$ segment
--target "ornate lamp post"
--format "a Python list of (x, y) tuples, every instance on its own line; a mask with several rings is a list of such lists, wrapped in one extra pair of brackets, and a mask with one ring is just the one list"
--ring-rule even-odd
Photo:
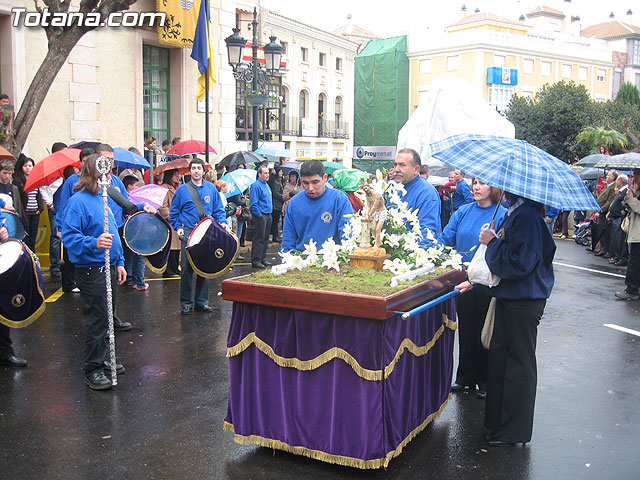
[(229, 64), (233, 70), (234, 77), (238, 80), (242, 80), (245, 84), (250, 85), (252, 95), (247, 97), (252, 107), (252, 150), (255, 151), (258, 147), (259, 130), (258, 125), (258, 108), (267, 101), (267, 96), (256, 95), (259, 86), (269, 83), (280, 71), (280, 62), (283, 49), (274, 36), (270, 36), (270, 42), (263, 47), (266, 68), (258, 65), (258, 31), (257, 12), (255, 6), (251, 26), (253, 36), (252, 41), (252, 59), (250, 64), (243, 63), (243, 50), (247, 42), (239, 33), (240, 29), (236, 27), (231, 35), (225, 39), (228, 52)]

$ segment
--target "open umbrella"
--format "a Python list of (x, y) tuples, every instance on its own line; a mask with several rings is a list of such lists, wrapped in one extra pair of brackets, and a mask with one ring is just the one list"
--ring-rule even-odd
[(63, 177), (64, 171), (67, 167), (72, 166), (79, 168), (81, 165), (79, 155), (81, 151), (80, 149), (65, 148), (54, 153), (48, 156), (36, 163), (28, 177), (24, 188), (27, 193), (38, 188), (49, 185), (59, 178)]
[(575, 165), (575, 166), (586, 167), (592, 167), (601, 160), (607, 157), (607, 155), (599, 154), (592, 154), (587, 156), (586, 156), (579, 160)]
[(455, 167), (489, 185), (561, 210), (599, 210), (599, 206), (580, 178), (571, 169), (567, 164), (537, 147), (522, 140), (502, 137), (462, 134), (450, 137), (431, 145), (431, 150), (434, 157)]
[(143, 156), (122, 148), (118, 147), (114, 149), (114, 163), (116, 167), (124, 169), (130, 168), (131, 169), (150, 169), (151, 167), (147, 160)]
[(176, 143), (166, 154), (174, 154), (182, 156), (186, 155), (201, 154), (205, 154), (208, 146), (208, 152), (216, 154), (217, 152), (209, 145), (202, 141), (196, 140), (187, 140)]
[(129, 197), (132, 202), (137, 203), (146, 203), (157, 209), (161, 207), (162, 205), (168, 189), (165, 187), (153, 184), (145, 185), (129, 192)]
[[(181, 175), (189, 174), (189, 164), (192, 159), (190, 158), (179, 158), (170, 161), (159, 165), (153, 172), (154, 175), (158, 175), (170, 170), (178, 170)], [(205, 164), (205, 170), (212, 170), (213, 167), (209, 164)]]
[(336, 170), (341, 170), (347, 168), (345, 166), (337, 162), (329, 161), (323, 161), (324, 168), (326, 173), (331, 176)]
[(290, 150), (283, 149), (279, 148), (261, 147), (254, 151), (254, 153), (265, 155), (268, 155), (274, 157), (284, 157), (295, 158), (296, 154)]
[(80, 142), (79, 142), (69, 146), (69, 148), (73, 148), (83, 150), (81, 149), (90, 148), (95, 149), (97, 146), (101, 144), (101, 142), (95, 141), (82, 141)]
[(581, 170), (578, 174), (579, 177), (584, 180), (594, 180), (600, 177), (605, 177), (604, 169), (588, 167)]
[(628, 170), (636, 168), (640, 168), (640, 153), (632, 152), (629, 152), (612, 156), (607, 156), (596, 164), (595, 167), (600, 168), (614, 168)]
[(283, 171), (283, 175), (287, 175), (292, 171), (300, 172), (301, 163), (296, 161), (292, 162), (290, 162), (282, 164), (279, 168)]
[(219, 179), (226, 182), (230, 186), (229, 190), (224, 196), (228, 198), (232, 196), (240, 194), (246, 190), (251, 184), (255, 182), (257, 175), (257, 171), (253, 169), (237, 169), (224, 175)]
[(0, 147), (0, 160), (6, 159), (9, 160), (15, 160), (14, 156), (5, 148), (1, 146)]
[(240, 165), (258, 164), (266, 160), (262, 156), (253, 152), (247, 151), (238, 151), (225, 156), (218, 164), (219, 167), (226, 167)]

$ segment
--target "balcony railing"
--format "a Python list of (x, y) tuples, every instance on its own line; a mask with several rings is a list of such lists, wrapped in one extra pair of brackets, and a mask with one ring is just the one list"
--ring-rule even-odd
[(349, 139), (349, 124), (346, 122), (339, 122), (307, 118), (291, 117), (285, 117), (282, 128), (282, 135), (332, 138)]

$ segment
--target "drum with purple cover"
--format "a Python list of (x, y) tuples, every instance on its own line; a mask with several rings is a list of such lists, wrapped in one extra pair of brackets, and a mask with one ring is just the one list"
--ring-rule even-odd
[(223, 274), (233, 263), (239, 251), (239, 240), (234, 234), (230, 233), (214, 219), (210, 217), (205, 217), (195, 226), (188, 239), (186, 247), (187, 258), (193, 270), (201, 276), (207, 278), (214, 278)]
[(20, 241), (14, 239), (10, 239), (0, 244), (0, 323), (13, 328), (22, 328), (34, 322), (45, 311), (45, 300), (42, 282), (42, 274), (36, 259), (29, 249)]
[(20, 240), (24, 240), (26, 234), (25, 230), (25, 226), (22, 220), (19, 215), (14, 212), (2, 209), (2, 219), (0, 222), (6, 228), (8, 232), (9, 238)]

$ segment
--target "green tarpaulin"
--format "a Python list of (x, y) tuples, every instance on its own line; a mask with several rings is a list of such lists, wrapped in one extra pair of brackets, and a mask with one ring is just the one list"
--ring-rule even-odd
[(407, 40), (405, 36), (369, 41), (364, 49), (355, 59), (355, 99), (354, 122), (354, 146), (396, 146), (399, 131), (408, 118), (409, 61), (407, 55)]
[(366, 172), (374, 174), (376, 173), (376, 170), (381, 170), (386, 169), (387, 171), (394, 167), (394, 160), (375, 160), (353, 159), (352, 164), (353, 167)]

